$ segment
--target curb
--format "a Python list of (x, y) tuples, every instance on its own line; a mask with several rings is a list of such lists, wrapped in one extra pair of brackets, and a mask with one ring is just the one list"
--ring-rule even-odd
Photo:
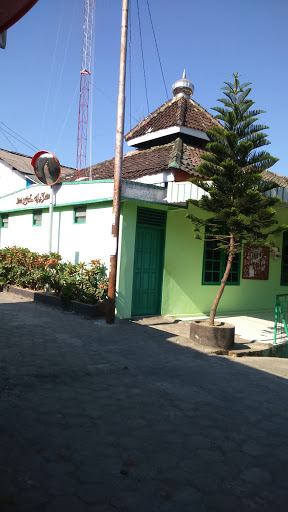
[(93, 305), (80, 302), (76, 301), (71, 301), (68, 305), (64, 304), (58, 296), (46, 292), (42, 292), (25, 289), (10, 285), (6, 285), (1, 287), (0, 288), (0, 292), (12, 293), (12, 294), (23, 297), (42, 304), (54, 307), (59, 308), (65, 311), (69, 311), (83, 316), (94, 318), (101, 318), (105, 317), (106, 306), (105, 302), (100, 302)]
[(232, 358), (247, 357), (269, 357), (288, 358), (288, 343), (278, 344), (267, 344), (266, 348), (261, 348), (256, 350), (250, 349), (238, 349), (234, 347), (234, 349), (225, 349), (201, 346), (201, 345), (194, 342), (190, 339), (190, 343), (192, 348), (208, 355), (215, 356), (227, 356)]
[(272, 357), (287, 358), (288, 356), (288, 343), (285, 343), (276, 345), (273, 344), (267, 345), (267, 348), (260, 350), (254, 350), (256, 351), (250, 350), (246, 351), (246, 350), (239, 352), (238, 353), (232, 350), (227, 353), (228, 356), (233, 357), (241, 357), (245, 356), (245, 357), (249, 356), (256, 357)]

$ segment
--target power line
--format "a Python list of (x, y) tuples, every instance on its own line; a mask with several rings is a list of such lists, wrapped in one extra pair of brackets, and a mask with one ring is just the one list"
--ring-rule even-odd
[[(0, 123), (17, 136), (17, 137), (14, 137), (13, 135), (6, 131), (6, 133), (7, 133), (13, 137), (24, 145), (28, 147), (29, 149), (38, 150), (38, 148), (32, 144), (26, 139), (19, 134), (13, 130), (8, 126), (4, 123), (0, 121)], [(17, 138), (18, 137), (21, 137), (19, 138), (23, 140), (22, 141)], [(27, 144), (25, 144), (26, 141)], [(24, 140), (25, 142), (23, 142)]]
[(23, 155), (20, 155), (18, 150), (4, 132), (3, 128), (0, 127), (0, 131), (2, 132), (4, 136), (12, 146), (14, 148), (15, 152), (19, 154), (19, 155), (22, 159), (25, 165), (28, 169), (29, 170), (29, 174), (32, 174), (31, 169), (31, 168), (26, 161), (22, 156)]
[(66, 117), (63, 123), (61, 131), (56, 144), (55, 147), (55, 152), (57, 149), (60, 141), (65, 127), (74, 101), (76, 94), (76, 93), (79, 89), (80, 82), (80, 78), (77, 82), (77, 84), (69, 107), (67, 113)]
[(166, 83), (165, 80), (162, 66), (160, 56), (158, 47), (155, 33), (153, 23), (150, 9), (149, 0), (147, 0), (147, 4), (150, 20), (153, 34), (156, 48), (159, 62), (160, 67), (163, 81), (166, 93), (167, 99), (168, 101), (169, 99)]
[[(109, 102), (117, 105), (117, 101), (114, 100), (109, 96), (102, 90), (97, 87), (94, 83), (95, 82), (91, 81), (91, 85), (105, 97)], [(131, 118), (138, 123), (139, 123), (139, 119), (138, 119), (131, 115)]]
[(42, 137), (45, 123), (46, 119), (46, 115), (48, 104), (52, 82), (52, 76), (54, 80), (54, 68), (56, 53), (58, 49), (59, 38), (61, 25), (63, 16), (64, 16), (64, 7), (63, 0), (62, 1), (62, 11), (60, 15), (59, 20), (58, 29), (55, 44), (53, 56), (49, 75), (49, 78), (47, 94), (45, 103), (42, 116), (41, 128), (40, 131), (42, 140), (44, 138)]
[(64, 54), (61, 60), (61, 69), (60, 73), (57, 78), (58, 86), (55, 94), (54, 95), (54, 103), (53, 108), (51, 108), (52, 115), (54, 114), (56, 106), (56, 103), (59, 93), (61, 87), (64, 68), (65, 62), (66, 64), (66, 58), (70, 42), (73, 25), (76, 12), (76, 8), (77, 0), (74, 0), (74, 6), (71, 19), (69, 33), (68, 32), (68, 37), (65, 37), (66, 43)]
[(143, 44), (142, 39), (142, 35), (140, 19), (139, 4), (138, 0), (137, 1), (138, 19), (139, 27), (139, 31), (141, 47), (142, 61), (143, 70), (144, 80), (145, 89), (147, 105), (148, 114), (149, 116), (149, 106), (147, 88), (146, 77), (144, 61)]

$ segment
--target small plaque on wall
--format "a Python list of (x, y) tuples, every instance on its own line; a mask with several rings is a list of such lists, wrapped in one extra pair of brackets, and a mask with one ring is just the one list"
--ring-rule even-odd
[(264, 246), (258, 247), (253, 247), (248, 244), (244, 244), (242, 277), (243, 279), (264, 280), (268, 280), (269, 276), (269, 267), (270, 251), (269, 247)]

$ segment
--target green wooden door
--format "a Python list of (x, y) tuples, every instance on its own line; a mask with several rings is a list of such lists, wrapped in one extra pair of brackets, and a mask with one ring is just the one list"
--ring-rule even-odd
[(157, 315), (161, 313), (161, 300), (164, 251), (166, 212), (155, 210), (142, 208), (138, 208), (135, 248), (133, 288), (132, 315)]

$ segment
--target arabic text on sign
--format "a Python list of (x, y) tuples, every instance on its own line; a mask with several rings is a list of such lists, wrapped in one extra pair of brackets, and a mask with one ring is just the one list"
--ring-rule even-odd
[(32, 198), (32, 194), (29, 195), (24, 198), (17, 198), (16, 203), (17, 204), (23, 204), (24, 206), (31, 202), (42, 203), (46, 200), (50, 199), (50, 194), (49, 194), (42, 192), (40, 195), (39, 193), (33, 197)]

